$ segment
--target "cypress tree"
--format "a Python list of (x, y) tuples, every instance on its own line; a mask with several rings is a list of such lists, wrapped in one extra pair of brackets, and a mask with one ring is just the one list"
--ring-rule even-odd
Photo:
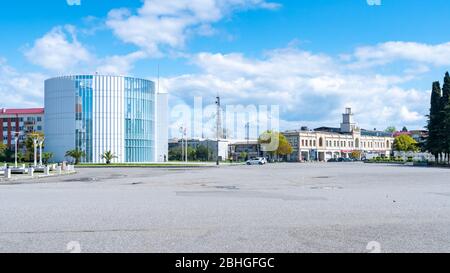
[(449, 104), (450, 104), (450, 76), (449, 72), (446, 72), (444, 79), (444, 82), (442, 90), (442, 98), (443, 108)]
[(437, 162), (440, 153), (442, 152), (442, 144), (441, 146), (442, 140), (441, 136), (442, 124), (442, 113), (443, 99), (440, 84), (438, 81), (433, 83), (432, 91), (431, 96), (431, 103), (430, 114), (428, 117), (428, 123), (427, 128), (429, 132), (429, 135), (426, 141), (426, 147), (429, 152), (434, 155)]
[(450, 77), (449, 72), (446, 72), (444, 79), (444, 84), (442, 90), (443, 96), (442, 94), (441, 117), (440, 119), (441, 123), (440, 134), (442, 141), (442, 151), (445, 155), (449, 164), (450, 162), (450, 106)]

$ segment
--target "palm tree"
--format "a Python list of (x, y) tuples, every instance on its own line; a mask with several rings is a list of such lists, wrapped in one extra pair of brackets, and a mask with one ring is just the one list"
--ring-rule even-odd
[(111, 164), (112, 160), (118, 158), (113, 152), (109, 151), (108, 151), (103, 154), (102, 155), (102, 159), (105, 159), (106, 160), (106, 164)]
[(72, 157), (75, 161), (75, 165), (78, 165), (82, 157), (85, 157), (86, 153), (83, 151), (78, 149), (74, 149), (74, 150), (67, 151), (65, 155), (67, 157)]
[(42, 154), (43, 162), (46, 166), (52, 157), (53, 159), (54, 154), (50, 152), (45, 152)]

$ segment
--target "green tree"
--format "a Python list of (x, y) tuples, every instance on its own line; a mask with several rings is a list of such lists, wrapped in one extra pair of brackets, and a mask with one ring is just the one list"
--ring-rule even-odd
[(54, 154), (50, 152), (44, 152), (42, 155), (43, 164), (46, 165), (49, 163), (52, 158), (53, 158)]
[(196, 156), (196, 149), (192, 148), (193, 147), (188, 147), (187, 156), (188, 154), (188, 160), (191, 161), (195, 161), (197, 159)]
[(439, 129), (441, 130), (439, 135), (441, 140), (439, 144), (441, 144), (442, 148), (441, 149), (441, 153), (444, 153), (446, 160), (447, 164), (450, 164), (450, 112), (450, 104), (449, 104), (444, 107), (444, 108), (442, 112), (442, 127)]
[(86, 153), (83, 151), (78, 149), (74, 149), (74, 150), (67, 151), (65, 155), (66, 157), (70, 157), (74, 159), (75, 161), (75, 165), (78, 165), (81, 159), (82, 158), (86, 156)]
[(450, 76), (449, 72), (446, 72), (444, 79), (444, 83), (442, 89), (442, 100), (444, 105), (446, 105), (450, 104)]
[(10, 162), (14, 161), (14, 156), (15, 152), (12, 150), (8, 148), (7, 148), (1, 153), (0, 154), (0, 161), (3, 161)]
[(0, 158), (3, 158), (5, 155), (6, 149), (7, 151), (7, 146), (5, 144), (1, 143), (0, 144)]
[(360, 160), (362, 156), (362, 152), (358, 150), (356, 150), (352, 151), (352, 152), (350, 156), (351, 156), (351, 158), (355, 159)]
[(386, 128), (385, 131), (385, 132), (389, 133), (393, 133), (397, 132), (397, 130), (395, 126), (390, 126)]
[(272, 131), (267, 131), (261, 135), (258, 140), (261, 145), (262, 145), (263, 149), (267, 152), (272, 156), (278, 157), (279, 156), (283, 156), (291, 154), (293, 152), (293, 148), (292, 147), (284, 135), (278, 132)]
[(418, 144), (411, 136), (407, 135), (401, 135), (397, 137), (396, 137), (394, 141), (394, 149), (398, 151), (405, 152), (415, 152), (419, 150), (418, 145)]
[(248, 153), (247, 152), (244, 152), (240, 153), (240, 159), (241, 161), (245, 161), (248, 160)]
[(442, 102), (441, 109), (442, 109), (441, 114), (441, 123), (442, 121), (440, 135), (442, 147), (441, 153), (444, 153), (448, 163), (450, 163), (450, 106), (450, 75), (447, 71), (444, 78), (444, 83), (442, 89)]
[(182, 161), (182, 150), (181, 146), (176, 146), (178, 147), (173, 147), (169, 149), (169, 161)]
[(428, 116), (428, 122), (427, 127), (429, 134), (425, 142), (425, 146), (426, 150), (435, 156), (436, 161), (440, 160), (439, 159), (439, 154), (443, 151), (442, 138), (442, 130), (443, 126), (442, 111), (443, 111), (442, 106), (442, 93), (439, 81), (433, 83), (432, 91), (431, 96), (431, 102), (430, 113)]
[(107, 152), (103, 153), (101, 157), (105, 160), (107, 165), (111, 164), (111, 163), (114, 159), (118, 158), (114, 153), (110, 151), (105, 151)]
[(205, 146), (201, 145), (197, 147), (196, 152), (196, 158), (199, 160), (204, 161), (208, 161), (210, 157), (211, 159), (212, 157), (212, 151), (211, 151)]
[(34, 158), (34, 144), (33, 140), (36, 139), (40, 140), (44, 138), (44, 134), (40, 132), (33, 132), (29, 134), (28, 134), (25, 140), (25, 142), (26, 154), (24, 155), (27, 161), (32, 161)]
[(22, 152), (18, 152), (17, 155), (17, 161), (18, 163), (22, 163), (26, 161), (26, 157), (25, 156)]

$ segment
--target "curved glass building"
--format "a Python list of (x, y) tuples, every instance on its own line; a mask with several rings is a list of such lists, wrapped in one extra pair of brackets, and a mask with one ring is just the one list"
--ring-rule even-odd
[(54, 159), (60, 161), (67, 159), (65, 155), (68, 150), (79, 149), (85, 152), (85, 156), (82, 161), (88, 163), (103, 163), (102, 154), (108, 151), (113, 152), (117, 157), (113, 162), (120, 163), (162, 162), (168, 160), (168, 101), (167, 94), (155, 92), (155, 83), (149, 80), (119, 76), (86, 75), (76, 75), (52, 78), (45, 81), (45, 121), (46, 151), (54, 153)]

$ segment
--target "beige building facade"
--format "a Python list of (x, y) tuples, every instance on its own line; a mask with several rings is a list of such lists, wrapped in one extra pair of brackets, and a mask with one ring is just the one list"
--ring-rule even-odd
[(376, 156), (390, 156), (393, 152), (393, 145), (394, 139), (392, 134), (380, 131), (359, 129), (353, 119), (353, 115), (351, 108), (347, 108), (343, 116), (343, 121), (340, 128), (321, 127), (314, 130), (309, 130), (305, 128), (301, 130), (291, 131), (287, 131), (283, 133), (293, 148), (293, 153), (287, 157), (287, 161), (326, 161), (335, 158), (350, 158), (353, 152), (357, 151), (361, 154), (361, 158), (366, 158)]

